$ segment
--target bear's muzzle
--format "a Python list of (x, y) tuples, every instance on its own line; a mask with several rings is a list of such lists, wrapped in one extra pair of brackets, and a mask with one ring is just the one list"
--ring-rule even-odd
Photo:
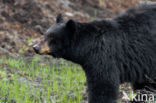
[(49, 54), (50, 53), (50, 49), (48, 45), (48, 42), (44, 40), (41, 41), (33, 46), (34, 51), (39, 54)]

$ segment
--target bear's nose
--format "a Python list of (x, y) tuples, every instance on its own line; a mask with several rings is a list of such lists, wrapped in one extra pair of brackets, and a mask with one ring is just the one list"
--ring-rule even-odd
[(36, 53), (40, 53), (39, 52), (40, 47), (38, 45), (34, 45), (33, 48)]

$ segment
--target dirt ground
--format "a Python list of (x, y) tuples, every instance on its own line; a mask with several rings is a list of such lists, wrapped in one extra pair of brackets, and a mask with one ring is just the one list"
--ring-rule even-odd
[(33, 40), (41, 35), (39, 34), (44, 34), (47, 29), (53, 24), (55, 23), (55, 18), (58, 13), (62, 13), (67, 21), (67, 19), (72, 19), (84, 22), (98, 18), (104, 18), (112, 17), (118, 14), (123, 11), (127, 8), (131, 6), (137, 5), (139, 2), (136, 0), (118, 0), (120, 1), (112, 0), (63, 0), (11, 0), (0, 0), (0, 55), (8, 54), (12, 56), (18, 56), (16, 55), (25, 56), (29, 56), (33, 55), (32, 45), (35, 40)]

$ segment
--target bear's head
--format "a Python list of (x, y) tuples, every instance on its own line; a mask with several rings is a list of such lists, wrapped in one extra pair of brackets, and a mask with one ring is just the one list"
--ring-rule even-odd
[[(87, 43), (83, 43), (88, 41), (90, 40), (84, 40), (85, 38), (85, 36), (81, 35), (77, 35), (78, 27), (82, 28), (82, 23), (77, 22), (73, 20), (64, 21), (60, 13), (56, 18), (56, 24), (55, 24), (49, 28), (43, 37), (43, 39), (38, 43), (33, 46), (33, 50), (34, 49), (36, 53), (41, 54), (46, 54), (54, 56), (52, 57), (60, 58), (64, 58), (68, 60), (77, 61), (77, 60), (85, 55), (83, 52), (84, 51), (88, 51), (81, 48), (84, 47), (82, 46), (89, 44)], [(81, 55), (84, 54), (83, 56)], [(80, 29), (79, 31), (81, 31)]]

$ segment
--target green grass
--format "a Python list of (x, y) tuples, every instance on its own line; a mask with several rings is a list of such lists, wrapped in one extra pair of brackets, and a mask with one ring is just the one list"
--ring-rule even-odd
[[(47, 58), (47, 59), (43, 58), (36, 54), (33, 58), (29, 59), (21, 58), (17, 59), (2, 57), (4, 58), (0, 58), (0, 103), (81, 103), (82, 101), (86, 101), (86, 85), (85, 87), (86, 81), (85, 74), (79, 65), (73, 64), (64, 60), (56, 60)], [(131, 100), (132, 98), (132, 91), (129, 91), (128, 95)], [(128, 86), (126, 85), (122, 87), (120, 91), (124, 90), (125, 86)], [(118, 103), (122, 103), (121, 97), (118, 102)]]
[(0, 58), (0, 103), (79, 103), (83, 100), (83, 96), (87, 94), (84, 92), (86, 88), (85, 84), (86, 80), (85, 75), (80, 66), (67, 62), (68, 63), (62, 64), (66, 61), (62, 60), (58, 65), (58, 63), (46, 62), (40, 62), (40, 58), (39, 56), (35, 56), (31, 61), (28, 61), (24, 59), (20, 59), (4, 58)]

